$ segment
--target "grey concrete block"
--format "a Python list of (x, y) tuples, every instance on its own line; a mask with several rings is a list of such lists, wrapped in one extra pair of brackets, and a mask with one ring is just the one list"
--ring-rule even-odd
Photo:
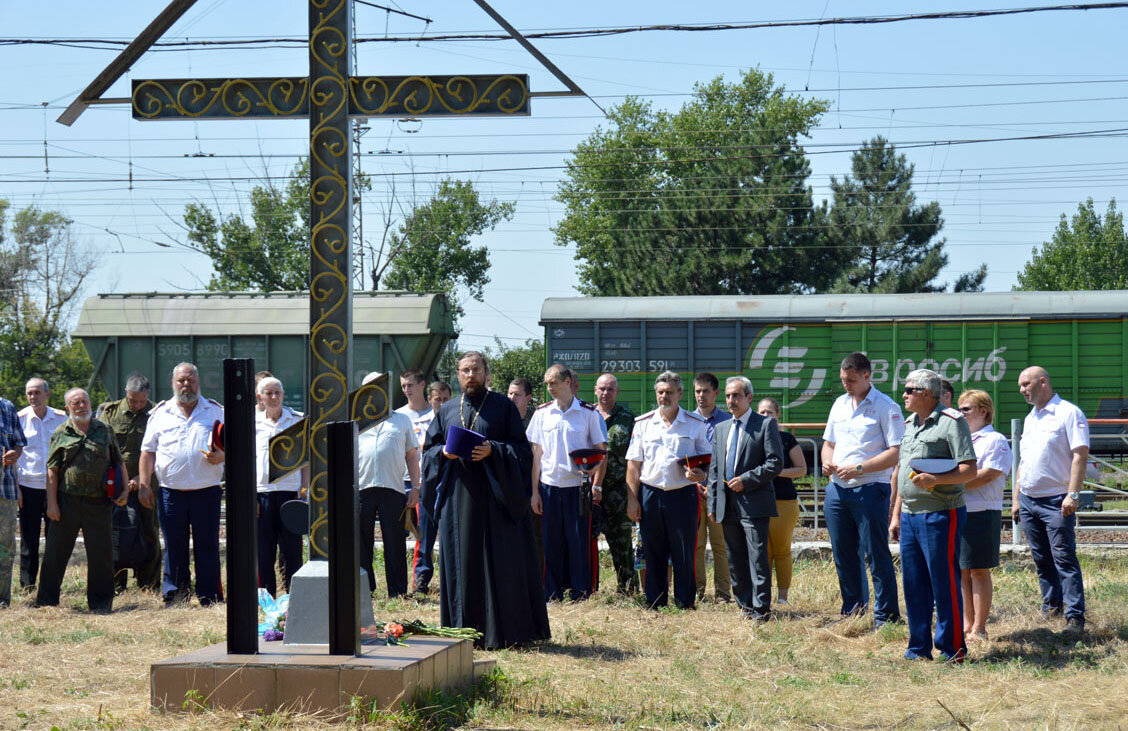
[[(328, 618), (329, 614), (328, 597), (328, 561), (309, 561), (302, 566), (292, 578), (283, 644), (328, 644), (329, 639)], [(367, 593), (368, 582), (367, 575), (362, 568), (359, 573), (361, 597), (361, 626), (374, 624), (374, 618), (371, 598)]]

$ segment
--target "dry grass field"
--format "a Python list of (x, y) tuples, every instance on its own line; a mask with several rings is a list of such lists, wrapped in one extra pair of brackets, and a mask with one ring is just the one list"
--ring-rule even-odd
[[(501, 672), (468, 699), (432, 698), (432, 706), (378, 714), (357, 706), (346, 718), (328, 719), (299, 714), (239, 714), (209, 711), (188, 698), (191, 714), (153, 714), (148, 707), (148, 667), (151, 662), (224, 640), (224, 608), (163, 608), (157, 598), (131, 591), (119, 598), (112, 616), (86, 613), (82, 566), (72, 565), (59, 609), (36, 609), (22, 596), (0, 618), (0, 728), (122, 729), (417, 728), (450, 725), (490, 728), (873, 728), (1114, 728), (1128, 726), (1128, 553), (1087, 556), (1083, 561), (1090, 612), (1088, 636), (1072, 641), (1039, 615), (1035, 576), (1028, 559), (1011, 559), (996, 571), (996, 608), (990, 641), (970, 647), (970, 661), (960, 666), (902, 661), (907, 633), (903, 625), (870, 632), (864, 619), (838, 620), (836, 583), (832, 563), (820, 561), (798, 563), (791, 608), (761, 627), (740, 620), (734, 606), (706, 602), (696, 612), (648, 612), (630, 600), (602, 593), (586, 603), (550, 606), (553, 641), (532, 649), (492, 653)], [(379, 600), (376, 617), (438, 619), (436, 602)], [(604, 567), (604, 587), (614, 582), (608, 567)]]

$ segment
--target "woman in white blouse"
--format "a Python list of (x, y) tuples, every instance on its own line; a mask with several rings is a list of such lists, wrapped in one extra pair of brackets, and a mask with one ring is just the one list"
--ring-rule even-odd
[(284, 430), (301, 419), (302, 415), (283, 404), (284, 390), (281, 382), (275, 377), (264, 377), (257, 383), (256, 392), (262, 408), (255, 411), (256, 425), (257, 497), (258, 505), (258, 552), (259, 586), (268, 590), (273, 597), (277, 592), (275, 565), (277, 552), (281, 552), (284, 562), (283, 590), (288, 593), (291, 579), (302, 564), (302, 536), (291, 532), (281, 521), (281, 505), (304, 495), (308, 482), (308, 465), (273, 482), (269, 482), (269, 444), (271, 437)]
[(977, 458), (977, 474), (965, 486), (967, 517), (961, 541), (960, 558), (963, 596), (964, 632), (969, 641), (987, 639), (986, 625), (993, 594), (993, 587), (990, 569), (999, 565), (1001, 518), (1006, 477), (1012, 466), (1011, 451), (1005, 436), (995, 431), (992, 425), (994, 409), (991, 397), (983, 390), (970, 390), (961, 393), (958, 404), (972, 432), (973, 448)]

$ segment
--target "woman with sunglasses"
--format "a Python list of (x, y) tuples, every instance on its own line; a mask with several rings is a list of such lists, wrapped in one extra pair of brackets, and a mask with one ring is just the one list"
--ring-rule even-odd
[(1006, 477), (1012, 466), (1011, 451), (1006, 438), (992, 427), (994, 409), (991, 397), (983, 390), (968, 390), (960, 395), (958, 404), (972, 432), (973, 447), (977, 460), (977, 474), (964, 486), (967, 515), (960, 551), (965, 636), (970, 640), (987, 640), (986, 624), (993, 595), (993, 588), (990, 569), (999, 566), (1001, 518)]
[[(799, 515), (797, 495), (792, 479), (805, 476), (807, 469), (804, 454), (794, 435), (781, 429), (780, 433), (784, 454), (784, 469), (773, 481), (778, 515), (769, 519), (769, 557), (775, 571), (777, 587), (777, 604), (787, 605), (793, 570), (791, 543)], [(781, 411), (779, 404), (774, 398), (762, 398), (757, 407), (757, 414), (779, 420)]]

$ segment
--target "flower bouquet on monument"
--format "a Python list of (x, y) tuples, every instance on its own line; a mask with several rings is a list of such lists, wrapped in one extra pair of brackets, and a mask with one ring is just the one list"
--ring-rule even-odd
[(363, 639), (372, 640), (390, 645), (407, 645), (406, 638), (412, 635), (428, 635), (473, 641), (479, 639), (483, 634), (472, 628), (460, 628), (429, 625), (419, 619), (413, 620), (400, 620), (389, 622), (382, 622), (378, 620), (373, 624), (362, 628), (361, 633)]

